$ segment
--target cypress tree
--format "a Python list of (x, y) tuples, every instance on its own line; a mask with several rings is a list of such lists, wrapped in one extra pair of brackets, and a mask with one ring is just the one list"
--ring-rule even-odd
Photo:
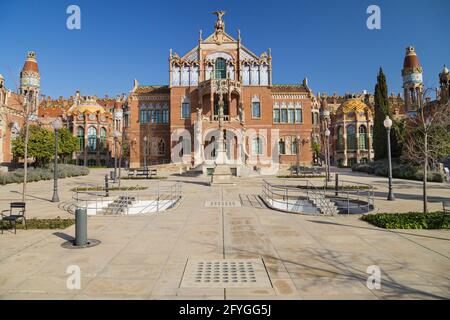
[[(386, 78), (381, 67), (377, 76), (377, 83), (375, 87), (374, 102), (374, 118), (373, 141), (373, 147), (375, 155), (374, 154), (375, 160), (385, 159), (387, 156), (386, 130), (384, 127), (383, 122), (388, 114), (390, 116), (389, 108), (388, 91), (386, 82)], [(391, 138), (394, 134), (393, 129), (391, 132)]]

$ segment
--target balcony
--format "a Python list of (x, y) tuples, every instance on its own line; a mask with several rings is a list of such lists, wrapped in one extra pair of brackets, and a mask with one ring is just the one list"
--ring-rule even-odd
[(199, 86), (200, 95), (202, 96), (206, 94), (213, 94), (219, 92), (219, 88), (223, 94), (227, 94), (234, 93), (241, 95), (242, 90), (242, 86), (240, 82), (236, 80), (226, 79), (210, 79), (200, 83)]

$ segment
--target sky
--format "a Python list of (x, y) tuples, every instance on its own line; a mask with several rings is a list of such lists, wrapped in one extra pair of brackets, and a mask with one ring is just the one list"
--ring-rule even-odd
[[(450, 65), (450, 43), (448, 35), (450, 28), (450, 0), (344, 0), (340, 1), (328, 0), (214, 0), (168, 1), (44, 0), (38, 1), (0, 0), (0, 72), (5, 78), (7, 87), (14, 90), (19, 80), (19, 74), (29, 49), (36, 52), (41, 74), (41, 93), (54, 97), (73, 95), (78, 88), (83, 95), (113, 96), (131, 91), (134, 78), (142, 84), (163, 85), (169, 82), (168, 56), (170, 47), (181, 56), (196, 46), (201, 28), (205, 39), (213, 31), (216, 17), (210, 13), (217, 10), (225, 10), (226, 32), (235, 37), (240, 28), (243, 45), (258, 55), (270, 48), (272, 52), (273, 84), (297, 84), (307, 77), (314, 92), (343, 94), (349, 92), (373, 91), (378, 70), (381, 66), (387, 76), (389, 92), (402, 92), (401, 73), (406, 46), (414, 45), (424, 70), (424, 84), (428, 87), (438, 87), (438, 75), (444, 64)], [(67, 7), (74, 4), (81, 8), (81, 30), (70, 30), (66, 27)], [(377, 4), (381, 10), (381, 30), (368, 30), (366, 23), (370, 15), (366, 13), (368, 5)]]

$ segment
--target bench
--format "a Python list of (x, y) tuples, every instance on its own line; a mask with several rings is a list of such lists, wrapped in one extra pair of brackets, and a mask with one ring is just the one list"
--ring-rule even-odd
[[(23, 221), (25, 224), (25, 229), (27, 229), (27, 227), (25, 215), (25, 203), (23, 202), (14, 202), (10, 203), (10, 209), (1, 211), (1, 225), (2, 233), (3, 235), (3, 231), (4, 221), (9, 221), (10, 226), (15, 228), (14, 229), (14, 233), (16, 234), (16, 225), (18, 221)], [(9, 212), (9, 215), (5, 215), (6, 212)]]
[(148, 178), (152, 176), (156, 176), (157, 174), (157, 169), (135, 169), (133, 170), (128, 170), (127, 175), (128, 173), (128, 177), (144, 177)]

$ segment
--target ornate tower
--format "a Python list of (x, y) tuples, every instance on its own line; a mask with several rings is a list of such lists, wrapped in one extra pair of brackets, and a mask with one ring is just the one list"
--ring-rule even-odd
[(405, 58), (402, 72), (404, 93), (405, 103), (406, 112), (415, 112), (419, 108), (419, 104), (422, 98), (423, 88), (423, 71), (416, 53), (414, 47), (410, 46), (406, 50), (406, 54)]
[(440, 95), (441, 99), (445, 102), (448, 102), (450, 99), (450, 73), (447, 67), (444, 65), (443, 71), (439, 74), (440, 88)]
[(38, 104), (40, 89), (40, 75), (36, 58), (36, 55), (34, 51), (29, 51), (27, 57), (27, 58), (20, 74), (20, 94), (27, 95), (31, 94), (33, 101), (33, 107), (36, 108)]

